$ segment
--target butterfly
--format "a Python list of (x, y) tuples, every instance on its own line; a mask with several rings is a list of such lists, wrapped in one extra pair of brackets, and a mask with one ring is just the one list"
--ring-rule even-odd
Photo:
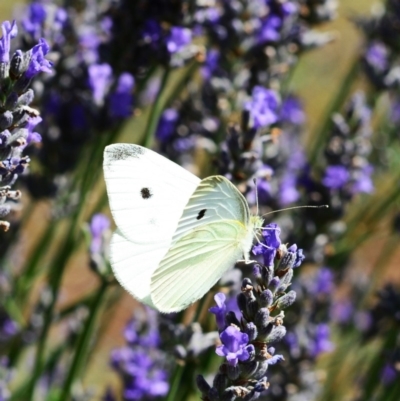
[(110, 247), (110, 260), (113, 271), (119, 283), (139, 301), (165, 313), (176, 312), (184, 309), (204, 295), (221, 277), (231, 267), (240, 259), (250, 262), (249, 254), (255, 234), (262, 226), (263, 221), (260, 217), (251, 215), (246, 199), (230, 181), (222, 176), (211, 176), (201, 180), (180, 166), (151, 150), (134, 144), (115, 144), (105, 147), (103, 168), (111, 212), (117, 227), (112, 237)]

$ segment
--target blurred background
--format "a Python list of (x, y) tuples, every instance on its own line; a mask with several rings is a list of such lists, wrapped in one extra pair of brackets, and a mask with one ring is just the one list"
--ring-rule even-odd
[[(400, 396), (400, 355), (398, 330), (400, 321), (399, 178), (399, 99), (400, 8), (396, 1), (319, 0), (161, 1), (42, 1), (19, 3), (1, 0), (0, 21), (17, 21), (18, 33), (3, 25), (2, 62), (9, 70), (1, 76), (1, 211), (0, 342), (1, 359), (0, 400), (187, 400), (260, 399), (271, 400), (398, 400)], [(239, 383), (253, 393), (228, 397), (215, 377), (223, 361), (215, 353), (215, 345), (220, 343), (217, 326), (208, 311), (218, 290), (234, 301), (240, 289), (242, 273), (227, 277), (203, 301), (177, 316), (163, 316), (143, 307), (115, 281), (109, 262), (108, 244), (115, 226), (110, 215), (102, 171), (102, 155), (105, 145), (119, 142), (136, 143), (150, 147), (202, 177), (216, 173), (225, 175), (237, 185), (255, 211), (255, 199), (252, 178), (257, 177), (261, 213), (292, 206), (329, 204), (329, 211), (296, 210), (268, 216), (267, 223), (276, 222), (281, 229), (282, 244), (295, 244), (304, 251), (305, 261), (295, 271), (290, 289), (296, 291), (297, 301), (285, 311), (286, 337), (274, 347), (286, 360), (268, 367), (269, 390), (254, 394), (255, 376)], [(194, 383), (198, 374), (203, 375), (215, 392)], [(226, 382), (237, 387), (238, 381), (227, 375)]]

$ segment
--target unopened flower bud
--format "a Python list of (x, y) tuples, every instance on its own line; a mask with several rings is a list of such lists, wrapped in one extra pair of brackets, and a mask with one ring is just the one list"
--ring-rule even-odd
[(280, 309), (284, 309), (290, 306), (295, 302), (296, 296), (296, 292), (294, 291), (290, 291), (290, 292), (284, 295), (278, 299), (277, 303), (277, 307)]

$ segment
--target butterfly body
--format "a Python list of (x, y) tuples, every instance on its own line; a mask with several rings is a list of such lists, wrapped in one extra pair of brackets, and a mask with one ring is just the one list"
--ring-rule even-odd
[(106, 147), (104, 155), (104, 170), (111, 211), (117, 226), (111, 242), (111, 264), (118, 281), (139, 300), (163, 312), (175, 312), (185, 308), (205, 294), (236, 261), (243, 258), (248, 262), (255, 231), (261, 227), (262, 219), (251, 215), (245, 198), (229, 180), (221, 176), (212, 176), (201, 180), (179, 166), (151, 150), (132, 144), (117, 144)]

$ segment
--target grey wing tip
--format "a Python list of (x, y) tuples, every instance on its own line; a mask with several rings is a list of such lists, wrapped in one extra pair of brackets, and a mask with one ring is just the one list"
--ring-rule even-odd
[(121, 143), (109, 145), (105, 148), (104, 153), (104, 164), (107, 164), (111, 162), (121, 160), (125, 160), (131, 158), (138, 158), (145, 153), (146, 149), (138, 145), (132, 144)]

